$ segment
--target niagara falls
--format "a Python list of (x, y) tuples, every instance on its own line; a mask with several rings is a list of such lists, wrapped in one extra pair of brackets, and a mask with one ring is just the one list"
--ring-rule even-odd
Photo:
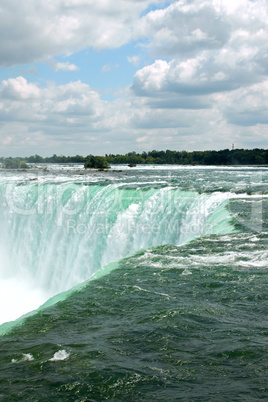
[[(261, 379), (259, 373), (265, 369), (266, 321), (267, 250), (268, 176), (267, 169), (258, 167), (208, 167), (140, 165), (134, 168), (118, 165), (107, 171), (86, 170), (80, 165), (47, 165), (47, 170), (40, 166), (25, 170), (2, 170), (0, 178), (1, 220), (0, 244), (1, 256), (0, 284), (1, 320), (0, 330), (1, 368), (4, 372), (1, 389), (6, 389), (5, 378), (10, 378), (15, 396), (23, 385), (22, 398), (35, 394), (36, 385), (45, 375), (46, 383), (43, 388), (48, 396), (77, 395), (82, 399), (90, 392), (97, 400), (104, 398), (121, 399), (143, 395), (152, 398), (156, 389), (160, 389), (166, 399), (175, 399), (178, 383), (184, 399), (197, 388), (200, 396), (209, 397), (219, 392), (231, 394), (228, 385), (231, 378), (234, 396), (247, 377), (255, 387)], [(25, 386), (23, 373), (26, 369), (33, 373)], [(255, 395), (254, 387), (247, 390), (247, 395)], [(213, 384), (209, 383), (213, 369)]]

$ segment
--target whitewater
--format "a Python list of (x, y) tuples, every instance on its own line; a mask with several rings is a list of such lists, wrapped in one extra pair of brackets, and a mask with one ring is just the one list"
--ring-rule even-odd
[[(267, 370), (264, 356), (267, 321), (265, 310), (267, 298), (265, 290), (268, 280), (267, 227), (268, 207), (268, 169), (264, 167), (237, 167), (139, 166), (135, 168), (114, 165), (108, 172), (86, 171), (79, 165), (39, 165), (24, 171), (0, 170), (0, 341), (1, 369), (6, 372), (0, 381), (1, 388), (0, 397), (23, 401), (28, 394), (35, 399), (39, 388), (47, 398), (66, 398), (73, 400), (136, 399), (208, 399), (216, 395), (224, 400), (239, 395), (253, 399), (268, 396), (266, 384), (262, 384), (261, 370)], [(22, 375), (26, 368), (34, 377), (25, 379)], [(233, 387), (226, 386), (231, 379)], [(64, 366), (50, 366), (56, 363)], [(7, 385), (12, 383), (12, 391)]]

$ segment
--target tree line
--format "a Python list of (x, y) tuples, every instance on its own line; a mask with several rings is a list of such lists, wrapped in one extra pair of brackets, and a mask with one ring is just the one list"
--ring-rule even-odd
[(28, 157), (4, 158), (0, 158), (1, 165), (7, 168), (27, 168), (26, 163), (37, 164), (42, 163), (69, 164), (73, 163), (84, 164), (85, 168), (106, 168), (111, 164), (125, 164), (129, 165), (144, 164), (199, 165), (268, 165), (268, 150), (256, 148), (251, 150), (247, 149), (236, 149), (232, 150), (226, 149), (218, 151), (209, 150), (207, 151), (194, 151), (190, 152), (184, 151), (174, 151), (170, 150), (162, 151), (153, 150), (153, 151), (140, 153), (132, 152), (125, 154), (106, 154), (105, 157), (101, 156), (88, 155), (85, 157), (80, 155), (72, 156), (54, 155), (50, 157), (43, 157), (39, 155), (35, 155)]
[(227, 149), (219, 151), (194, 151), (190, 152), (184, 151), (173, 151), (169, 150), (163, 151), (158, 151), (154, 150), (149, 152), (144, 152), (140, 154), (135, 152), (131, 152), (124, 155), (116, 155), (112, 154), (106, 155), (107, 161), (111, 164), (167, 164), (190, 165), (264, 165), (268, 164), (268, 150), (260, 149), (257, 148), (252, 150), (240, 149), (231, 150)]

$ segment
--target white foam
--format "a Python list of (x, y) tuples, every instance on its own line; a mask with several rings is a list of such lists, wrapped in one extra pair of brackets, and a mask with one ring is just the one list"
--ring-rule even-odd
[(28, 354), (23, 354), (21, 359), (17, 360), (18, 359), (12, 359), (12, 361), (10, 362), (14, 363), (18, 363), (26, 361), (33, 361), (34, 359), (34, 358), (31, 354), (27, 353)]
[(60, 350), (54, 354), (53, 358), (49, 359), (51, 361), (62, 361), (67, 359), (70, 355), (70, 354), (65, 351), (65, 350)]
[(36, 309), (47, 300), (48, 296), (43, 293), (40, 289), (35, 289), (30, 287), (30, 284), (18, 278), (13, 278), (11, 279), (0, 279), (0, 324), (17, 319), (24, 314), (28, 312)]

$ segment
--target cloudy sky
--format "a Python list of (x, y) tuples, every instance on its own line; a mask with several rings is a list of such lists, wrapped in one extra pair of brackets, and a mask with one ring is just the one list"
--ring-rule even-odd
[(123, 0), (0, 0), (0, 156), (24, 156), (36, 154), (47, 156), (54, 154), (75, 155), (136, 152), (153, 150), (199, 150), (231, 148), (233, 142), (237, 148), (268, 148), (268, 0), (181, 0), (177, 1)]

